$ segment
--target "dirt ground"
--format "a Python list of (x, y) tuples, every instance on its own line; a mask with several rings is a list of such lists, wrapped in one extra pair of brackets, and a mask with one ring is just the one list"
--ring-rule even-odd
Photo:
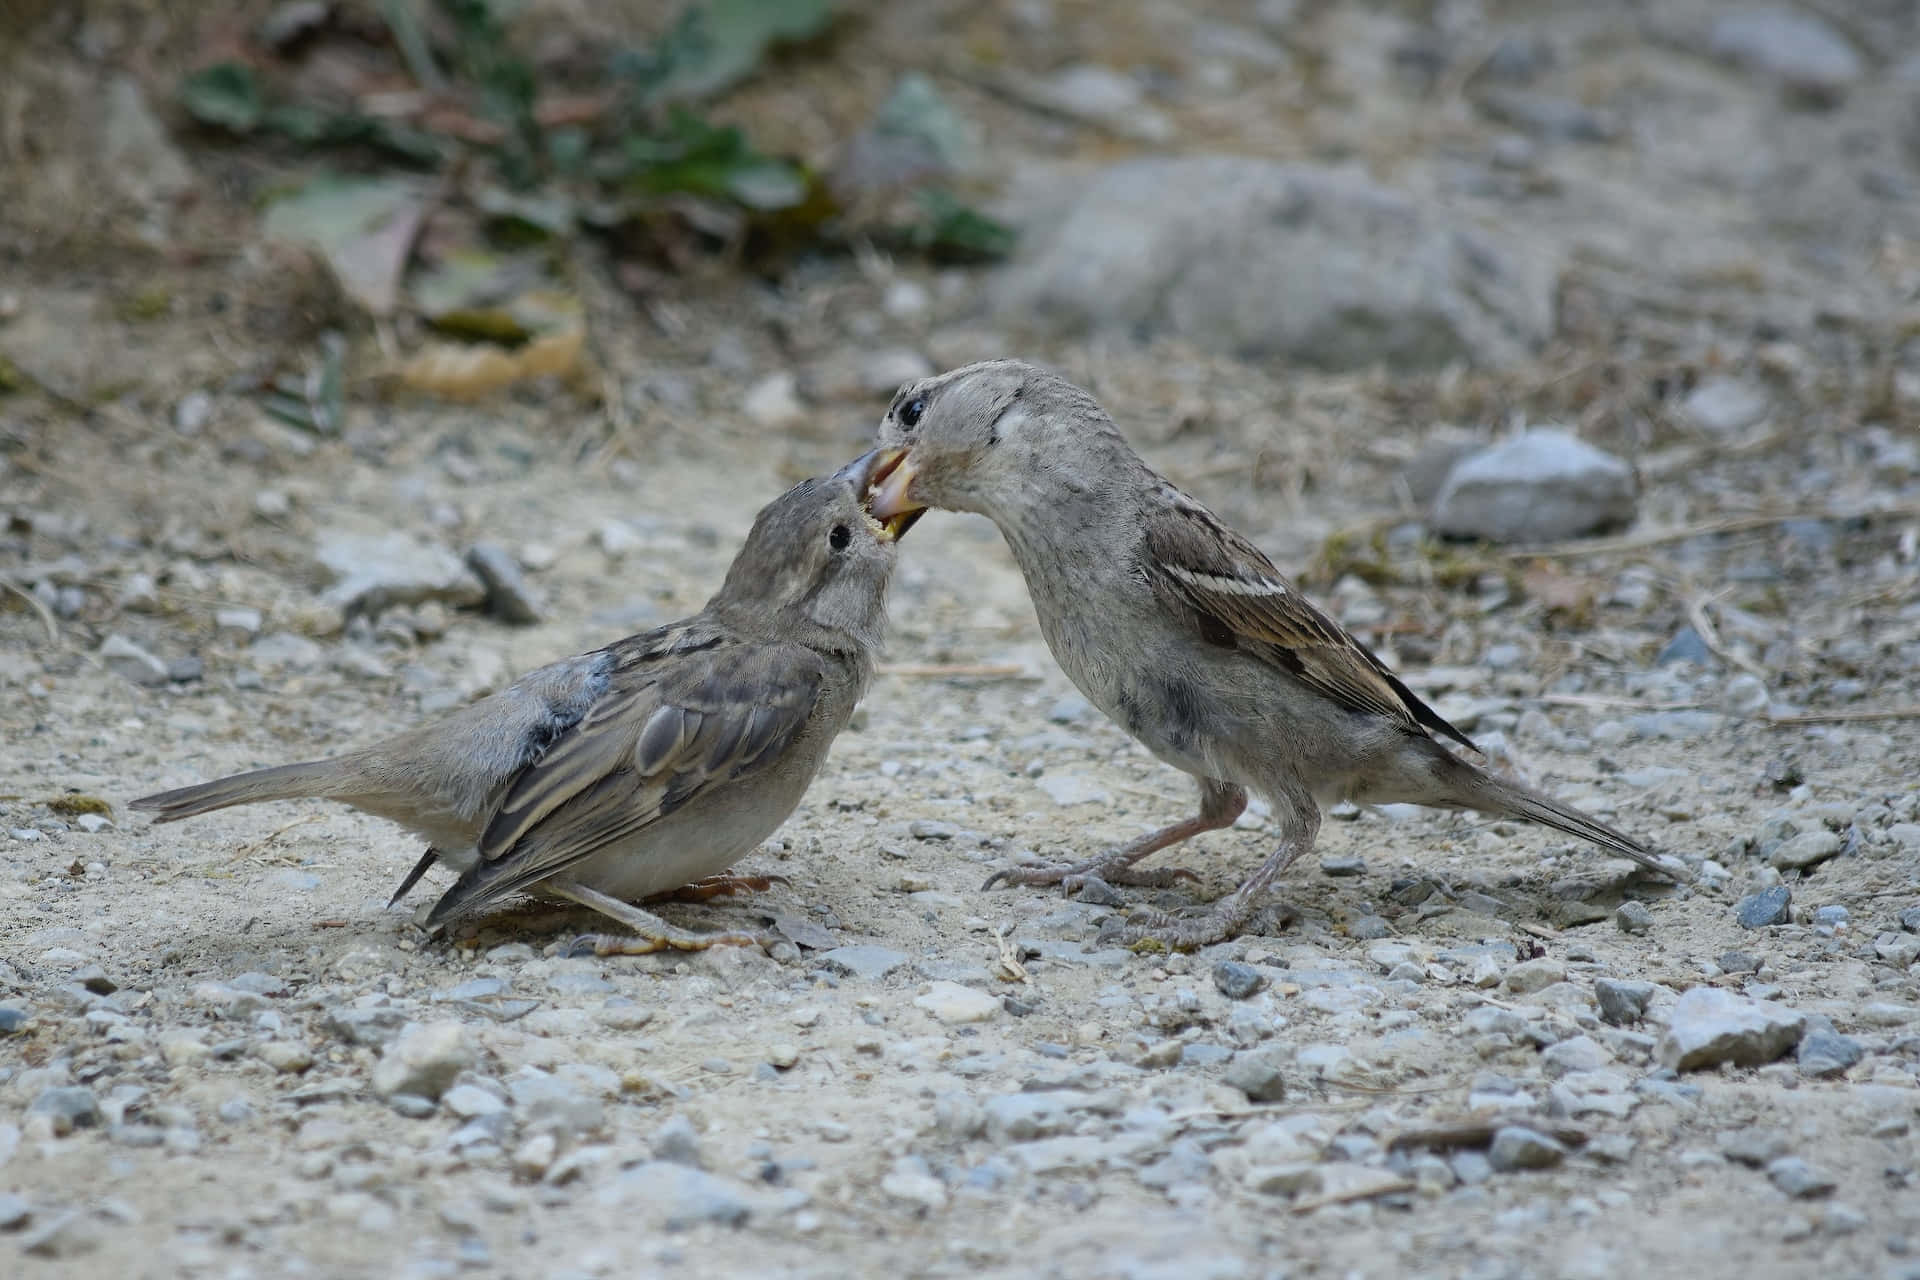
[[(1805, 106), (1773, 85), (1681, 52), (1622, 7), (1354, 5), (1139, 7), (1133, 26), (1066, 1), (877, 19), (738, 106), (828, 136), (869, 112), (918, 29), (1003, 42), (1038, 72), (1070, 60), (1163, 66), (1141, 47), (1203, 20), (1267, 26), (1297, 61), (1208, 98), (1166, 94), (1179, 145), (1302, 159), (1344, 157), (1426, 199), (1461, 198), (1448, 174), (1507, 135), (1446, 82), (1514, 29), (1554, 43), (1559, 90), (1627, 117), (1606, 144), (1543, 143), (1554, 192), (1502, 187), (1489, 197), (1516, 226), (1566, 245), (1558, 338), (1523, 368), (1329, 373), (1153, 342), (1034, 338), (986, 309), (989, 273), (860, 254), (804, 263), (773, 284), (716, 270), (642, 306), (609, 286), (593, 294), (595, 328), (623, 413), (550, 387), (464, 408), (354, 394), (345, 432), (320, 438), (269, 420), (227, 380), (313, 341), (307, 285), (247, 248), (215, 256), (85, 243), (24, 197), (0, 246), (0, 350), (68, 361), (118, 389), (85, 402), (29, 386), (0, 397), (0, 862), (0, 1255), (18, 1276), (614, 1276), (1507, 1277), (1920, 1275), (1920, 791), (1920, 390), (1914, 197), (1866, 195), (1851, 164), (1916, 182), (1911, 24), (1890, 5), (1828, 6), (1866, 66), (1839, 105)], [(439, 946), (385, 901), (419, 849), (385, 823), (315, 803), (239, 809), (154, 829), (125, 802), (161, 787), (354, 747), (558, 658), (697, 609), (762, 501), (866, 447), (885, 394), (815, 394), (799, 424), (768, 428), (745, 403), (766, 376), (857, 365), (877, 348), (909, 348), (937, 369), (991, 353), (1047, 360), (1096, 390), (1147, 458), (1252, 536), (1501, 762), (1690, 864), (1700, 882), (1669, 889), (1562, 837), (1465, 814), (1339, 812), (1278, 891), (1291, 920), (1193, 955), (1129, 954), (1094, 941), (1115, 906), (979, 885), (1012, 861), (1085, 856), (1187, 812), (1191, 787), (1085, 705), (1046, 654), (1017, 570), (984, 521), (936, 513), (903, 542), (888, 663), (797, 815), (741, 868), (787, 878), (763, 895), (663, 911), (684, 923), (775, 929), (792, 945), (624, 960), (562, 957), (584, 914), (529, 904)], [(1640, 515), (1624, 534), (1529, 555), (1405, 539), (1422, 458), (1521, 422), (1564, 422), (1636, 466)], [(434, 603), (344, 626), (324, 606), (316, 543), (342, 528), (507, 547), (546, 602), (534, 627)], [(1792, 1046), (1700, 1070), (1660, 1066), (1679, 995), (1704, 988), (1803, 1014)], [(957, 79), (952, 89), (1014, 170), (1102, 163), (1145, 145), (1033, 115)], [(1229, 889), (1268, 848), (1258, 813), (1178, 854), (1204, 884), (1125, 900), (1198, 903)], [(1768, 387), (1773, 412), (1732, 436), (1690, 427), (1676, 406), (1703, 379), (1729, 371)], [(139, 65), (136, 23), (46, 40), (32, 54), (47, 76)], [(439, 1103), (379, 1083), (409, 1035), (449, 1037)], [(205, 245), (249, 220), (214, 184), (176, 236)], [(1451, 71), (1413, 88), (1393, 51), (1439, 30)], [(1743, 928), (1741, 901), (1784, 884), (1786, 922)], [(1534, 1157), (1485, 1147), (1504, 1124), (1559, 1141)], [(1638, 983), (1645, 1016), (1618, 1016), (1599, 987)], [(113, 635), (172, 667), (143, 684)], [(1264, 1061), (1281, 1081), (1260, 1101), (1236, 1082)], [(158, 287), (171, 299), (159, 320), (126, 301)], [(181, 399), (206, 390), (209, 412), (184, 428)], [(22, 156), (18, 99), (0, 136)], [(210, 179), (230, 161), (187, 150)]]

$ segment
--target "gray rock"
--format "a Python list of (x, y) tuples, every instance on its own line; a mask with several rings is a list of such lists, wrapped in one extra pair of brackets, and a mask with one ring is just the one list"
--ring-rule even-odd
[(1765, 418), (1769, 410), (1769, 398), (1761, 387), (1741, 379), (1725, 376), (1715, 376), (1702, 381), (1681, 403), (1681, 413), (1694, 426), (1713, 434), (1728, 434), (1756, 424)]
[(745, 1224), (754, 1211), (754, 1201), (747, 1189), (729, 1179), (676, 1163), (654, 1160), (627, 1169), (603, 1185), (595, 1195), (600, 1206), (633, 1211), (642, 1225), (670, 1231), (686, 1230), (706, 1223), (737, 1228)]
[(1827, 904), (1816, 909), (1812, 914), (1811, 922), (1816, 928), (1837, 929), (1847, 925), (1850, 920), (1850, 911), (1842, 904)]
[(1572, 142), (1601, 143), (1613, 140), (1620, 132), (1619, 122), (1606, 113), (1597, 112), (1572, 99), (1523, 90), (1489, 87), (1478, 96), (1479, 108), (1491, 118), (1547, 142)]
[(1727, 1063), (1744, 1066), (1762, 1066), (1795, 1049), (1806, 1028), (1806, 1017), (1797, 1011), (1708, 987), (1696, 987), (1684, 993), (1674, 1005), (1668, 1026), (1657, 1045), (1656, 1056), (1661, 1065), (1677, 1070), (1691, 1070)]
[(1087, 718), (1093, 711), (1092, 705), (1083, 697), (1077, 694), (1069, 694), (1063, 696), (1054, 702), (1047, 713), (1047, 717), (1050, 722), (1058, 724), (1071, 724)]
[(1906, 969), (1920, 961), (1920, 937), (1901, 932), (1882, 932), (1875, 938), (1874, 953), (1878, 959), (1897, 969)]
[(1653, 917), (1651, 911), (1644, 904), (1637, 901), (1623, 902), (1615, 911), (1613, 917), (1619, 930), (1630, 935), (1640, 935), (1650, 930), (1653, 924)]
[(1899, 918), (1902, 928), (1910, 932), (1920, 932), (1920, 906), (1906, 908), (1901, 914)]
[(101, 1109), (92, 1089), (81, 1086), (56, 1086), (40, 1092), (27, 1109), (29, 1115), (43, 1115), (51, 1117), (56, 1135), (64, 1135), (77, 1128), (94, 1126), (101, 1121)]
[(170, 681), (169, 667), (166, 662), (119, 633), (113, 633), (100, 645), (97, 654), (108, 669), (135, 684), (146, 686), (164, 685)]
[(1566, 1147), (1554, 1138), (1525, 1126), (1509, 1125), (1496, 1130), (1486, 1158), (1494, 1171), (1503, 1172), (1551, 1168), (1561, 1163), (1566, 1156)]
[(0, 1231), (10, 1231), (19, 1229), (27, 1223), (32, 1215), (32, 1204), (23, 1196), (13, 1193), (0, 1193)]
[(1290, 1063), (1291, 1047), (1280, 1044), (1269, 1044), (1239, 1052), (1228, 1066), (1223, 1077), (1225, 1083), (1238, 1089), (1254, 1102), (1277, 1102), (1283, 1100), (1286, 1092), (1285, 1073)]
[(704, 1164), (700, 1150), (699, 1136), (691, 1121), (684, 1115), (675, 1115), (655, 1130), (649, 1141), (655, 1159), (694, 1168), (703, 1168)]
[(1044, 110), (1100, 126), (1122, 136), (1150, 144), (1164, 144), (1173, 137), (1173, 125), (1163, 113), (1145, 103), (1141, 85), (1130, 76), (1108, 67), (1089, 63), (1075, 63), (1041, 78), (1010, 71), (1001, 72), (1003, 90)]
[(389, 1007), (363, 1008), (346, 1007), (330, 1009), (325, 1016), (326, 1030), (346, 1043), (374, 1047), (384, 1046), (395, 1037), (406, 1023), (405, 1015), (399, 1010)]
[(1838, 855), (1844, 846), (1841, 838), (1835, 832), (1819, 829), (1802, 833), (1784, 842), (1773, 850), (1770, 861), (1773, 866), (1782, 870), (1804, 870)]
[(485, 601), (487, 592), (479, 579), (452, 552), (401, 533), (366, 534), (337, 530), (322, 533), (314, 557), (332, 582), (321, 599), (348, 614), (372, 614), (394, 605), (415, 604), (436, 600), (455, 607), (477, 606)]
[(584, 1092), (573, 1080), (528, 1067), (508, 1079), (506, 1084), (515, 1112), (530, 1130), (551, 1132), (564, 1139), (601, 1129), (605, 1121), (604, 1108), (600, 1099)]
[(487, 612), (503, 621), (518, 625), (529, 625), (539, 623), (544, 615), (544, 605), (538, 594), (526, 580), (517, 560), (503, 548), (494, 543), (478, 543), (468, 549), (464, 560), (485, 588)]
[(1743, 673), (1728, 680), (1721, 693), (1720, 706), (1729, 714), (1743, 716), (1756, 716), (1765, 712), (1770, 704), (1770, 694), (1764, 682), (1752, 674)]
[(937, 820), (915, 820), (909, 823), (909, 834), (916, 839), (926, 841), (940, 841), (951, 840), (959, 834), (960, 829), (956, 824)]
[(1431, 519), (1434, 531), (1444, 536), (1477, 538), (1504, 543), (1546, 542), (1579, 536), (1631, 522), (1637, 506), (1631, 467), (1565, 431), (1537, 428), (1457, 462), (1434, 501)]
[(1662, 666), (1684, 663), (1703, 667), (1710, 666), (1714, 659), (1704, 640), (1691, 625), (1680, 627), (1656, 656), (1654, 664)]
[(1522, 994), (1539, 991), (1553, 984), (1567, 980), (1567, 970), (1564, 963), (1549, 956), (1516, 964), (1505, 973), (1504, 982), (1508, 990)]
[(1335, 878), (1364, 876), (1366, 872), (1365, 859), (1355, 856), (1322, 857), (1320, 864), (1322, 874)]
[(1707, 49), (1713, 56), (1756, 75), (1781, 83), (1784, 87), (1823, 102), (1835, 100), (1865, 75), (1861, 54), (1839, 32), (1818, 17), (1768, 5), (1723, 14), (1714, 21), (1707, 38)]
[(26, 1232), (19, 1241), (19, 1251), (29, 1256), (55, 1259), (76, 1257), (93, 1252), (102, 1244), (101, 1224), (93, 1215), (81, 1210), (70, 1210), (49, 1217), (40, 1225)]
[(983, 1107), (985, 1131), (988, 1138), (998, 1144), (1025, 1142), (1056, 1135), (1071, 1130), (1074, 1122), (1067, 1100), (1058, 1093), (1023, 1093), (996, 1096), (987, 1100)]
[(1799, 1157), (1783, 1156), (1767, 1164), (1768, 1177), (1779, 1189), (1793, 1198), (1810, 1199), (1824, 1196), (1832, 1192), (1837, 1184), (1833, 1177)]
[(1266, 984), (1266, 977), (1258, 968), (1236, 961), (1222, 960), (1213, 967), (1212, 976), (1216, 988), (1229, 999), (1240, 1000), (1255, 994)]
[(1557, 1042), (1543, 1051), (1541, 1058), (1548, 1075), (1556, 1077), (1578, 1072), (1595, 1071), (1612, 1063), (1612, 1055), (1596, 1041), (1584, 1034)]
[(1788, 1153), (1787, 1139), (1781, 1131), (1762, 1128), (1745, 1128), (1726, 1135), (1720, 1145), (1720, 1152), (1728, 1160), (1754, 1168), (1760, 1168)]
[(437, 1100), (460, 1072), (473, 1066), (478, 1058), (477, 1046), (468, 1028), (459, 1022), (446, 1021), (431, 1023), (408, 1023), (385, 1048), (372, 1073), (371, 1083), (375, 1093), (386, 1099), (398, 1094), (410, 1094)]
[(1437, 206), (1346, 173), (1223, 154), (1129, 160), (1092, 174), (1056, 180), (1029, 200), (1017, 259), (995, 281), (992, 303), (1003, 320), (1059, 336), (1105, 331), (1144, 341), (1168, 332), (1208, 349), (1254, 358), (1283, 358), (1330, 369), (1353, 369), (1385, 361), (1397, 368), (1437, 368), (1459, 360), (1498, 366), (1522, 359), (1553, 333), (1555, 271), (1545, 257), (1510, 233), (1488, 232), (1445, 215)]
[(908, 962), (908, 957), (903, 953), (887, 948), (871, 945), (854, 945), (835, 948), (821, 953), (818, 958), (821, 964), (832, 972), (863, 980), (877, 981)]
[(1790, 919), (1791, 893), (1787, 885), (1776, 885), (1759, 893), (1740, 899), (1735, 912), (1736, 921), (1743, 929), (1758, 929), (1787, 923)]

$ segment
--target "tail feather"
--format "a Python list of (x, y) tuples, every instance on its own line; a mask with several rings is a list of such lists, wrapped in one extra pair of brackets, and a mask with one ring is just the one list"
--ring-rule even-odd
[(1594, 817), (1525, 786), (1495, 777), (1447, 752), (1452, 768), (1445, 769), (1453, 796), (1452, 802), (1461, 806), (1525, 819), (1588, 841), (1604, 849), (1632, 861), (1665, 878), (1677, 882), (1690, 882), (1695, 878), (1683, 867), (1659, 860), (1649, 847)]
[(172, 822), (230, 806), (285, 799), (334, 796), (342, 772), (337, 761), (315, 761), (260, 769), (131, 800), (130, 808), (155, 812), (154, 823)]

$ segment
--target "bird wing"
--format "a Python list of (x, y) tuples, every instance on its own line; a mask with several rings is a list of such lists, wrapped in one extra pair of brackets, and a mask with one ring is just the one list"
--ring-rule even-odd
[(512, 781), (478, 841), (479, 862), (429, 916), (430, 925), (542, 880), (626, 838), (716, 787), (749, 779), (775, 761), (810, 718), (827, 672), (821, 656), (803, 646), (726, 644), (694, 652), (620, 651), (605, 691), (585, 715)]
[(1167, 484), (1144, 529), (1145, 570), (1158, 595), (1192, 610), (1225, 634), (1220, 637), (1253, 651), (1343, 707), (1388, 718), (1414, 733), (1441, 733), (1476, 751), (1473, 742), (1424, 703), (1353, 635), (1315, 606), (1260, 550), (1183, 492)]

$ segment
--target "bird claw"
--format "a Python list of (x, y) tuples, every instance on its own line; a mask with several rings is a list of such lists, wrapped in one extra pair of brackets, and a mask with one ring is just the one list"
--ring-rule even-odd
[(646, 901), (704, 902), (718, 896), (767, 891), (775, 885), (790, 885), (788, 878), (780, 875), (752, 875), (724, 873), (706, 877), (669, 891), (649, 897)]
[[(1128, 919), (1110, 918), (1098, 932), (1097, 940), (1101, 945), (1118, 946), (1139, 952), (1154, 951), (1191, 951), (1229, 939), (1246, 930), (1257, 914), (1247, 902), (1236, 895), (1229, 895), (1203, 914), (1190, 917), (1178, 916), (1153, 908), (1139, 908)], [(1282, 921), (1293, 915), (1289, 909), (1279, 907)], [(1276, 908), (1270, 907), (1258, 913), (1263, 920)]]

